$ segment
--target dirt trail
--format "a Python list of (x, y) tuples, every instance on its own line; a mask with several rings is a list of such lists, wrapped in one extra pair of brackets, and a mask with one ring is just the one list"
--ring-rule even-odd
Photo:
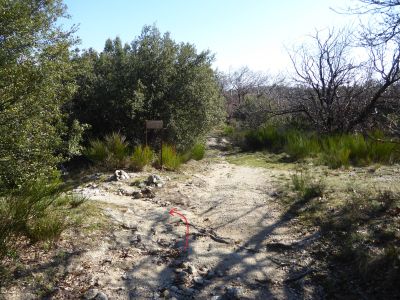
[[(66, 298), (72, 290), (80, 289), (87, 299), (93, 299), (97, 292), (102, 292), (110, 299), (203, 299), (277, 299), (320, 298), (320, 291), (304, 278), (312, 271), (312, 260), (304, 247), (313, 237), (312, 233), (297, 234), (293, 227), (292, 215), (284, 213), (274, 199), (275, 187), (271, 174), (278, 175), (286, 171), (239, 166), (228, 163), (223, 153), (212, 149), (211, 156), (200, 162), (190, 162), (177, 177), (167, 181), (164, 187), (155, 189), (155, 197), (136, 199), (121, 194), (130, 194), (134, 188), (129, 185), (136, 177), (149, 175), (141, 173), (130, 173), (133, 178), (122, 182), (97, 182), (94, 187), (78, 189), (92, 200), (107, 203), (104, 212), (118, 227), (111, 235), (98, 238), (91, 247), (70, 259), (67, 271), (75, 276), (69, 288), (59, 290), (54, 298)], [(184, 214), (190, 222), (189, 251), (181, 253), (185, 235), (185, 226), (178, 217), (170, 217), (168, 210), (175, 207)], [(160, 177), (175, 176), (164, 172)], [(211, 141), (210, 147), (216, 144)], [(96, 299), (102, 299), (98, 294)]]

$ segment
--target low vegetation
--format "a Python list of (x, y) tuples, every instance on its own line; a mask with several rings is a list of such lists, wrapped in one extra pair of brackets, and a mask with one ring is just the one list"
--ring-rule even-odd
[[(329, 273), (323, 275), (317, 274), (314, 279), (323, 284), (329, 297), (358, 297), (360, 293), (372, 297), (394, 298), (398, 296), (396, 287), (400, 279), (399, 267), (400, 263), (399, 225), (400, 209), (400, 193), (389, 190), (351, 190), (344, 199), (338, 199), (338, 193), (327, 194), (322, 201), (316, 198), (306, 205), (299, 213), (300, 218), (307, 224), (319, 228), (322, 236), (319, 244), (315, 246), (315, 257), (324, 264), (323, 269)], [(314, 190), (315, 186), (306, 184), (305, 190)]]
[(130, 158), (130, 165), (134, 170), (138, 171), (142, 171), (145, 166), (147, 165), (151, 165), (153, 161), (154, 157), (154, 153), (152, 149), (148, 146), (144, 146), (140, 145), (135, 147), (133, 153)]
[[(131, 169), (135, 171), (142, 171), (145, 166), (150, 166), (161, 167), (161, 163), (160, 154), (156, 155), (154, 151), (148, 146), (139, 145), (134, 147), (132, 152), (131, 147), (124, 136), (118, 133), (113, 133), (108, 135), (102, 140), (96, 139), (91, 141), (88, 147), (84, 152), (87, 157), (92, 161), (94, 165), (100, 168), (108, 170), (121, 169)], [(162, 153), (162, 165), (168, 170), (178, 170), (181, 164), (191, 159), (198, 160), (204, 159), (205, 151), (205, 145), (197, 142), (193, 147), (183, 153), (179, 153), (174, 145), (163, 144)]]
[(177, 153), (175, 148), (174, 147), (170, 145), (164, 144), (162, 148), (162, 158), (158, 157), (157, 164), (160, 165), (162, 164), (163, 168), (164, 167), (168, 170), (178, 170), (182, 162), (182, 157)]
[(359, 166), (366, 166), (372, 163), (392, 164), (396, 162), (400, 161), (400, 147), (398, 143), (394, 142), (386, 142), (383, 133), (376, 131), (365, 136), (360, 134), (318, 135), (314, 132), (310, 132), (291, 129), (285, 129), (271, 125), (267, 125), (254, 130), (234, 131), (229, 131), (229, 136), (240, 145), (242, 149), (249, 151), (260, 150), (265, 149), (275, 153), (280, 153), (285, 152), (294, 160), (300, 160), (306, 158), (316, 158), (320, 163), (325, 164), (332, 168), (346, 167), (350, 165)]
[(59, 180), (50, 183), (46, 180), (38, 180), (38, 181), (27, 183), (22, 188), (12, 191), (6, 196), (0, 198), (0, 257), (6, 255), (13, 249), (13, 245), (22, 237), (26, 238), (33, 243), (44, 241), (51, 241), (56, 240), (68, 225), (67, 218), (69, 209), (75, 209), (84, 203), (85, 199), (79, 196), (66, 195), (62, 192)]
[(195, 160), (202, 160), (204, 158), (205, 152), (205, 145), (200, 143), (196, 143), (193, 147), (191, 151), (191, 158)]

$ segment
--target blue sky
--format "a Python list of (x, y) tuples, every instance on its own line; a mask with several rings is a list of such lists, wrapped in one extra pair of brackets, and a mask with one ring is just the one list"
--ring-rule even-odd
[(143, 26), (155, 24), (163, 32), (169, 31), (173, 39), (179, 42), (189, 42), (195, 44), (198, 50), (210, 49), (216, 56), (214, 67), (226, 71), (246, 65), (255, 70), (268, 71), (273, 73), (288, 69), (290, 64), (285, 47), (291, 47), (302, 42), (307, 35), (319, 30), (352, 22), (351, 17), (335, 13), (329, 7), (342, 8), (352, 4), (354, 0), (194, 0), (65, 0), (71, 19), (64, 21), (65, 25), (78, 24), (79, 28), (77, 35), (83, 40), (79, 48), (87, 48), (92, 47), (99, 51), (103, 50), (105, 39), (119, 36), (123, 42), (130, 42), (139, 35)]

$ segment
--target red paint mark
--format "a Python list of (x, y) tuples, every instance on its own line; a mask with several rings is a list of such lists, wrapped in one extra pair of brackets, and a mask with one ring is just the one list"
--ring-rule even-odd
[(186, 239), (184, 249), (184, 251), (188, 249), (189, 237), (189, 224), (185, 216), (177, 211), (177, 208), (172, 208), (169, 212), (170, 215), (173, 216), (176, 214), (180, 216), (184, 221), (186, 224)]

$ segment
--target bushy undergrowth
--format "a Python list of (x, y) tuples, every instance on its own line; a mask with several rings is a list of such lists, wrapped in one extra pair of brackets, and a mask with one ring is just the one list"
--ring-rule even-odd
[(140, 145), (135, 147), (132, 155), (130, 159), (130, 164), (132, 168), (138, 171), (141, 171), (146, 165), (150, 165), (152, 162), (154, 157), (154, 153), (150, 147), (148, 146), (144, 146)]
[[(92, 140), (89, 146), (84, 153), (94, 164), (102, 168), (112, 169), (119, 168), (131, 168), (136, 171), (141, 171), (147, 165), (152, 165), (155, 154), (154, 151), (148, 146), (139, 145), (134, 147), (132, 153), (128, 142), (124, 139), (126, 138), (118, 133), (114, 133), (105, 137), (104, 140)], [(202, 143), (196, 143), (194, 146), (181, 154), (176, 151), (175, 146), (163, 144), (163, 166), (170, 170), (177, 170), (181, 164), (191, 159), (199, 160), (203, 159), (205, 152), (205, 145)], [(159, 168), (161, 161), (159, 156), (155, 163)]]
[(313, 132), (307, 132), (291, 129), (284, 129), (269, 125), (255, 130), (244, 131), (231, 134), (230, 136), (234, 138), (244, 150), (257, 150), (266, 149), (273, 152), (286, 152), (292, 159), (296, 160), (311, 157), (315, 157), (319, 158), (320, 162), (327, 165), (332, 168), (351, 165), (360, 166), (365, 166), (371, 163), (377, 163), (390, 164), (400, 161), (400, 148), (398, 144), (380, 141), (385, 138), (381, 132), (374, 132), (368, 137), (358, 134), (346, 134), (330, 136), (318, 136)]
[(112, 134), (105, 136), (104, 140), (94, 140), (90, 141), (90, 146), (86, 149), (85, 154), (91, 161), (100, 166), (108, 168), (122, 168), (127, 167), (129, 162), (128, 157), (129, 151), (129, 147), (127, 142), (125, 136), (118, 133), (112, 133)]
[(12, 238), (23, 235), (33, 241), (56, 238), (62, 231), (62, 218), (49, 208), (57, 198), (60, 192), (60, 182), (56, 180), (52, 182), (45, 180), (37, 180), (35, 181), (26, 183), (24, 186), (16, 190), (11, 191), (6, 195), (0, 197), (0, 256), (7, 253), (9, 244)]
[(59, 180), (48, 181), (48, 179), (39, 179), (28, 183), (18, 189), (9, 191), (9, 193), (0, 197), (0, 259), (12, 252), (19, 251), (14, 247), (16, 241), (23, 237), (34, 243), (44, 241), (53, 241), (59, 238), (60, 234), (68, 227), (72, 225), (70, 220), (71, 212), (83, 204), (87, 199), (79, 195), (68, 195), (63, 193), (64, 187)]

